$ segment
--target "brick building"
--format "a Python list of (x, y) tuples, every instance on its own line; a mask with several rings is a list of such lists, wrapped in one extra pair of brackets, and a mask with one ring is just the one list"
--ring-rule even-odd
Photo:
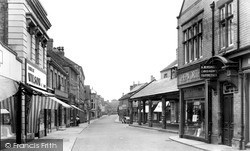
[(178, 18), (177, 16), (178, 24), (177, 28), (178, 32), (178, 87), (180, 91), (180, 104), (181, 114), (180, 118), (181, 122), (180, 127), (180, 137), (199, 140), (209, 143), (223, 144), (243, 149), (249, 144), (249, 69), (250, 28), (248, 28), (250, 13), (249, 7), (250, 1), (246, 0), (208, 0), (204, 1), (200, 0), (184, 0)]

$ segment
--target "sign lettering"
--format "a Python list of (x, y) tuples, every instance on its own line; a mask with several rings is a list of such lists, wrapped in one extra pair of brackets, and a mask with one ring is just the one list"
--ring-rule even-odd
[(213, 78), (218, 76), (217, 73), (217, 68), (215, 66), (211, 65), (201, 65), (200, 68), (200, 77), (203, 78)]
[(39, 69), (38, 68), (27, 61), (26, 64), (26, 83), (39, 88), (46, 90), (46, 85), (47, 81), (46, 78), (46, 74)]
[(179, 85), (187, 83), (192, 82), (199, 80), (200, 80), (200, 71), (199, 69), (195, 69), (195, 70), (190, 71), (179, 75), (178, 78)]

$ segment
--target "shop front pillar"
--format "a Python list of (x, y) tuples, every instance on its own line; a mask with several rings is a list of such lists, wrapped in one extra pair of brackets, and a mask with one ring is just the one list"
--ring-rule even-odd
[(129, 105), (129, 114), (130, 118), (129, 123), (132, 124), (133, 124), (133, 101), (129, 100), (128, 99)]
[(164, 98), (162, 98), (161, 102), (162, 100), (162, 128), (165, 129), (166, 129), (166, 99)]
[(211, 143), (212, 127), (212, 89), (210, 85), (211, 85), (211, 81), (210, 80), (206, 80), (205, 85), (205, 100), (206, 98), (205, 103), (205, 119), (207, 124), (206, 125), (206, 134), (207, 134), (205, 139), (206, 139), (208, 143)]
[(19, 85), (19, 90), (16, 96), (17, 99), (15, 99), (16, 109), (16, 142), (17, 144), (21, 144), (22, 142), (22, 95), (23, 95), (21, 87)]
[(184, 119), (185, 115), (184, 110), (184, 94), (183, 89), (181, 89), (179, 90), (179, 94), (180, 104), (179, 102), (180, 108), (180, 120), (179, 133), (179, 137), (182, 138), (183, 138), (184, 132), (184, 124), (185, 120)]
[(149, 125), (149, 127), (152, 127), (153, 125), (152, 118), (153, 120), (152, 115), (152, 100), (149, 100), (149, 111), (148, 116), (149, 114), (148, 118), (149, 117), (148, 121)]
[(142, 101), (138, 100), (138, 124), (141, 125), (141, 102)]
[(146, 118), (145, 114), (146, 115), (145, 107), (146, 105), (145, 106), (146, 102), (144, 99), (143, 104), (143, 124), (145, 124), (147, 119)]

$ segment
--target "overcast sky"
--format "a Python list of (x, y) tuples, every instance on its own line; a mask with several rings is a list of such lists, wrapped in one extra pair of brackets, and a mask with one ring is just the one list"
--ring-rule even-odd
[(89, 85), (100, 95), (106, 100), (118, 99), (125, 93), (129, 92), (129, 86), (136, 82), (144, 83), (149, 81), (152, 74), (156, 79), (160, 79), (160, 71), (170, 63), (176, 59), (177, 39), (177, 17), (181, 8), (182, 0), (91, 0), (40, 0), (48, 14), (48, 17), (52, 25), (48, 32), (49, 37), (54, 39), (54, 47), (64, 46), (65, 56), (82, 66), (85, 76), (85, 85)]

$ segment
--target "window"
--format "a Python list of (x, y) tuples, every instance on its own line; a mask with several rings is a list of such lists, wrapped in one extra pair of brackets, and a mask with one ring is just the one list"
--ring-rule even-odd
[(168, 76), (168, 74), (166, 72), (164, 75), (164, 78), (167, 78)]
[(53, 81), (53, 70), (48, 70), (50, 71), (49, 74), (49, 81), (48, 85), (51, 89), (53, 86), (52, 87)]
[(196, 137), (205, 138), (205, 99), (203, 98), (199, 99), (195, 99), (185, 100), (185, 117), (184, 134), (187, 135), (188, 135)]
[(233, 43), (233, 20), (232, 22), (233, 16), (233, 12), (232, 3), (228, 3), (224, 5), (219, 9), (220, 15), (220, 20), (219, 24), (220, 30), (220, 45), (221, 49), (223, 49), (227, 47), (232, 45)]
[(39, 64), (39, 39), (37, 36), (35, 39), (35, 60), (36, 64), (40, 65)]
[(200, 21), (194, 24), (183, 32), (183, 39), (184, 57), (184, 63), (186, 64), (194, 61), (202, 57), (202, 22), (200, 19)]

